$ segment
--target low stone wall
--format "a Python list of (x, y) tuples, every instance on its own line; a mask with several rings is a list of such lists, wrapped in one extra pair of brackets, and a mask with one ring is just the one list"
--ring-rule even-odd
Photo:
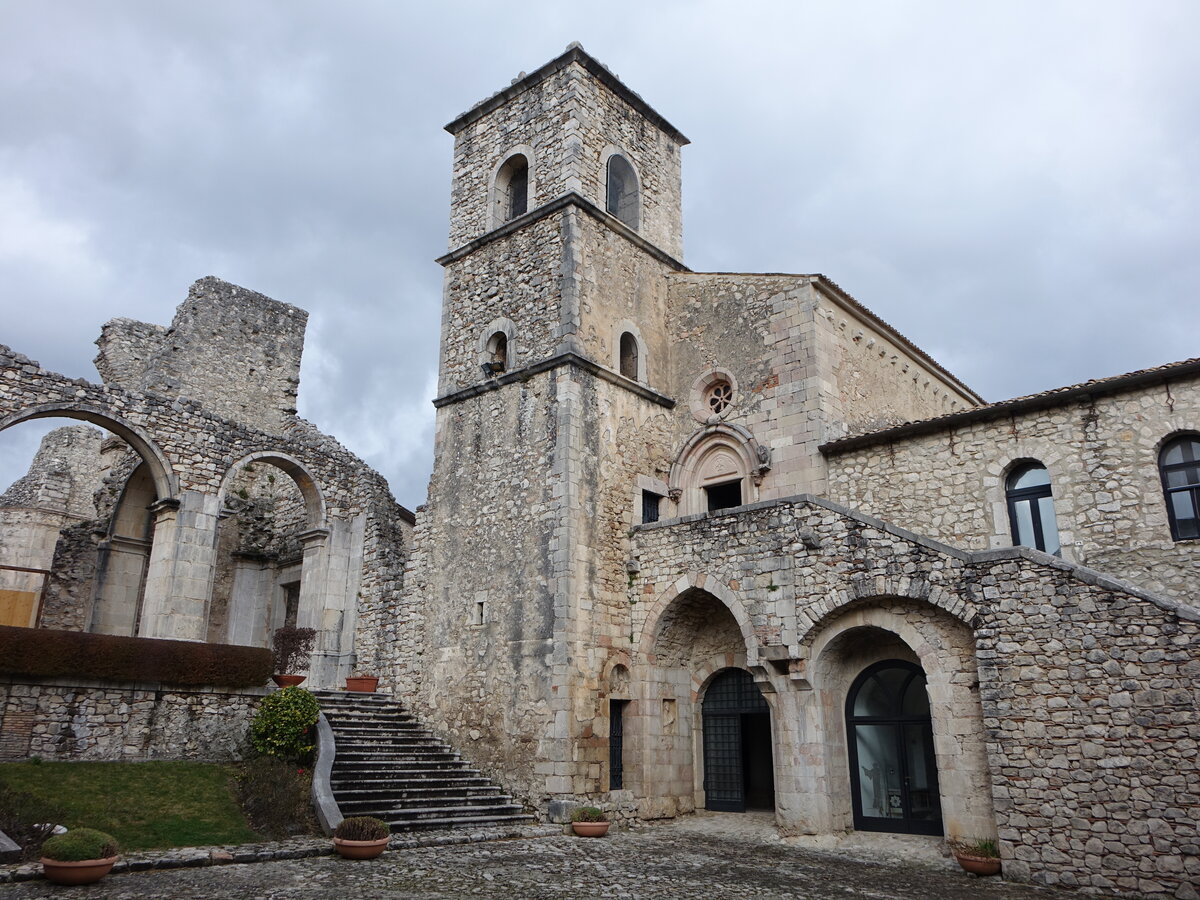
[(38, 680), (9, 678), (0, 680), (0, 760), (12, 761), (38, 757), (49, 760), (93, 760), (134, 761), (154, 759), (177, 759), (224, 761), (240, 759), (246, 754), (248, 726), (267, 688), (251, 688), (235, 691), (217, 688), (182, 688), (150, 683), (105, 683), (74, 679)]

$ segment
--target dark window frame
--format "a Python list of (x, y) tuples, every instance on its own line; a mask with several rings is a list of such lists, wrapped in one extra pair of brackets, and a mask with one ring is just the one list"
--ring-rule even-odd
[(647, 524), (660, 521), (661, 515), (661, 503), (663, 496), (653, 491), (647, 490), (642, 490), (642, 513), (641, 520), (643, 524)]
[[(1043, 552), (1051, 552), (1055, 555), (1061, 555), (1061, 543), (1056, 551), (1046, 551), (1046, 531), (1042, 518), (1039, 500), (1049, 498), (1053, 503), (1053, 492), (1047, 468), (1039, 462), (1029, 461), (1017, 466), (1007, 475), (1005, 496), (1013, 546), (1027, 546), (1021, 542), (1018, 524), (1017, 506), (1026, 502), (1029, 506), (1035, 548)], [(1047, 471), (1047, 484), (1023, 488), (1013, 488), (1012, 485), (1027, 473), (1036, 469)]]
[[(706, 485), (702, 488), (705, 492), (708, 512), (713, 512), (723, 509), (735, 508), (746, 503), (742, 488), (743, 478), (738, 478), (716, 484)], [(735, 487), (737, 491), (737, 502), (726, 502)]]
[[(1176, 542), (1183, 541), (1200, 540), (1200, 458), (1195, 449), (1200, 445), (1200, 434), (1186, 433), (1175, 436), (1164, 444), (1159, 455), (1159, 473), (1168, 514), (1168, 519), (1172, 540)], [(1186, 494), (1196, 515), (1190, 518), (1181, 520), (1177, 516), (1173, 499), (1176, 494)], [(1186, 484), (1171, 486), (1168, 481), (1171, 473), (1193, 471), (1185, 476)], [(1177, 446), (1181, 446), (1183, 459), (1179, 462), (1167, 464), (1165, 460), (1169, 452)]]
[(632, 332), (626, 331), (621, 334), (619, 342), (619, 370), (621, 375), (631, 380), (638, 381), (640, 350), (638, 340)]

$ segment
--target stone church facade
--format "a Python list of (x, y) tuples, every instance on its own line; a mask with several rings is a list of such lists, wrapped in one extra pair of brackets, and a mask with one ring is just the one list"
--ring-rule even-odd
[[(681, 133), (580, 47), (576, 46), (455, 119), (450, 245), (446, 255), (434, 464), (427, 503), (413, 517), (393, 503), (379, 476), (293, 414), (303, 313), (214, 280), (199, 281), (169, 330), (117, 319), (101, 338), (101, 386), (67, 380), (9, 352), (0, 358), (0, 427), (52, 413), (98, 422), (117, 436), (104, 469), (66, 485), (48, 462), (4, 496), (0, 535), (10, 556), (52, 558), (41, 600), (42, 626), (257, 644), (287, 615), (322, 630), (312, 680), (333, 687), (353, 668), (372, 671), (438, 733), (542, 815), (554, 818), (575, 802), (596, 801), (627, 819), (662, 819), (708, 809), (772, 808), (783, 833), (832, 835), (860, 829), (999, 839), (1007, 875), (1059, 885), (1194, 898), (1200, 873), (1200, 615), (1195, 598), (1200, 572), (1200, 361), (1193, 360), (990, 405), (824, 275), (695, 273), (682, 263)], [(64, 689), (13, 678), (0, 688), (8, 709)], [(139, 492), (154, 528), (120, 526), (120, 498)], [(98, 442), (86, 432), (54, 434), (55, 447)], [(209, 341), (191, 324), (212, 316), (226, 325)], [(216, 356), (248, 362), (232, 376)]]

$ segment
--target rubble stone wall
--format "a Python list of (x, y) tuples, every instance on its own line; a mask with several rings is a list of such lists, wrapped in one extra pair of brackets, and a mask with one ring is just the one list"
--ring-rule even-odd
[(249, 724), (266, 689), (233, 692), (219, 689), (184, 689), (155, 684), (104, 684), (82, 680), (19, 680), (0, 676), (0, 760), (20, 760), (36, 757), (48, 760), (140, 761), (154, 759), (183, 759), (209, 761), (239, 760), (246, 755)]
[[(743, 661), (727, 656), (724, 664), (750, 667), (777, 710), (776, 759), (799, 759), (798, 766), (777, 768), (777, 805), (783, 826), (802, 830), (822, 821), (838, 828), (838, 737), (845, 725), (836, 718), (845, 689), (821, 713), (824, 671), (820, 649), (842, 622), (896, 633), (916, 653), (929, 677), (946, 831), (952, 838), (997, 831), (1007, 874), (1038, 882), (1183, 896), (1200, 871), (1196, 818), (1200, 724), (1200, 610), (1125, 587), (1094, 572), (1025, 548), (966, 554), (816, 499), (800, 498), (637, 527), (631, 545), (640, 567), (629, 588), (637, 678), (647, 679), (641, 716), (655, 716), (660, 691), (686, 702), (652, 658), (655, 627), (677, 597), (698, 588), (719, 597), (750, 636)], [(648, 753), (643, 785), (669, 784), (670, 772), (656, 772)], [(692, 672), (692, 703), (699, 698), (706, 672)]]
[(1005, 498), (1005, 481), (1016, 462), (1039, 460), (1049, 471), (1064, 558), (1101, 570), (1151, 591), (1192, 601), (1200, 565), (1200, 541), (1172, 541), (1158, 465), (1159, 450), (1166, 439), (1182, 431), (1200, 431), (1200, 396), (1193, 378), (1173, 388), (1161, 385), (1072, 400), (1050, 408), (977, 421), (845, 451), (833, 450), (828, 454), (830, 499), (956, 546), (978, 550), (1012, 545), (1011, 530)]

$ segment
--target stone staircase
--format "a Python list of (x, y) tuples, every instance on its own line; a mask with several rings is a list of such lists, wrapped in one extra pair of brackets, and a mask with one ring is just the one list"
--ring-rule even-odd
[(393, 832), (456, 827), (484, 827), (532, 823), (534, 819), (492, 782), (478, 772), (449, 747), (441, 743), (398, 703), (384, 695), (348, 692), (314, 691), (334, 735), (336, 750), (330, 778), (331, 790), (343, 816), (373, 816), (388, 822)]

